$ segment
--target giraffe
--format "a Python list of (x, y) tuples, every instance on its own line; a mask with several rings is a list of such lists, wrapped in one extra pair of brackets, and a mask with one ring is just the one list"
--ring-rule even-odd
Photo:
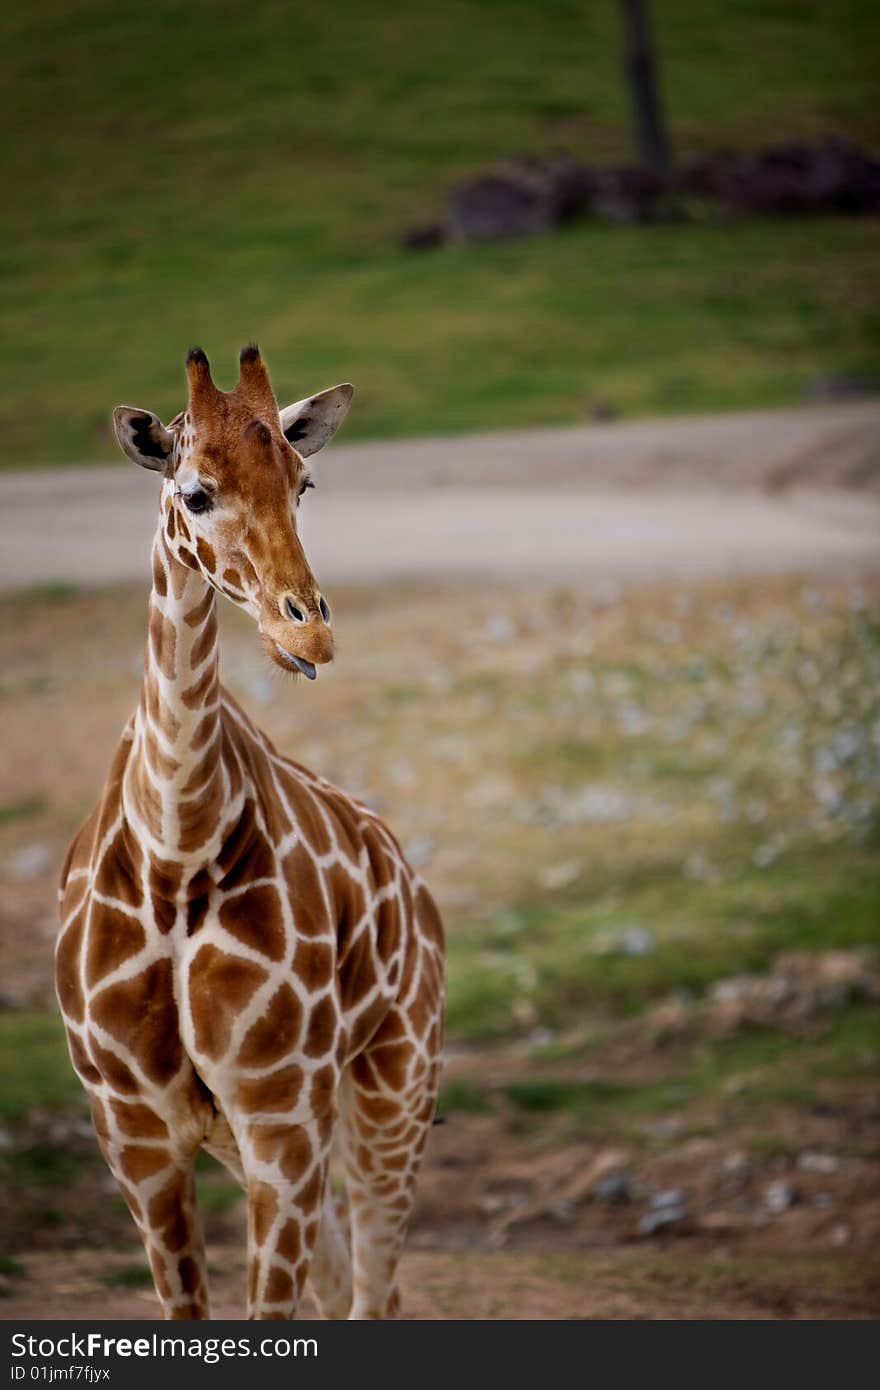
[[(248, 1317), (261, 1320), (294, 1317), (307, 1277), (325, 1317), (379, 1318), (398, 1315), (397, 1264), (413, 1202), (416, 1173), (436, 1104), (444, 993), (443, 932), (437, 908), (390, 832), (366, 806), (278, 752), (219, 683), (215, 595), (223, 594), (255, 620), (268, 658), (284, 671), (312, 679), (334, 653), (330, 610), (313, 577), (297, 534), (296, 507), (311, 482), (305, 460), (329, 442), (349, 407), (353, 388), (345, 383), (279, 409), (258, 347), (249, 344), (240, 355), (240, 378), (231, 393), (217, 389), (200, 348), (187, 354), (188, 405), (168, 426), (150, 411), (121, 406), (113, 413), (117, 440), (130, 460), (162, 474), (160, 512), (154, 540), (144, 675), (137, 707), (124, 730), (99, 802), (74, 837), (62, 872), (55, 983), (73, 1065), (88, 1095), (98, 1143), (140, 1232), (165, 1319), (210, 1317), (203, 1240), (197, 1208), (193, 1163), (202, 1147), (226, 1165), (245, 1189), (248, 1209)], [(342, 1156), (348, 1215), (339, 1212), (327, 1178), (333, 1145)]]

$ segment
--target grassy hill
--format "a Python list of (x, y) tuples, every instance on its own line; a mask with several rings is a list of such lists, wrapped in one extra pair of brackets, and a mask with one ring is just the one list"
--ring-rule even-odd
[[(596, 398), (625, 413), (769, 404), (796, 399), (806, 379), (822, 369), (876, 370), (880, 366), (875, 223), (834, 221), (617, 229), (585, 225), (546, 240), (412, 256), (396, 248), (400, 230), (435, 213), (452, 181), (514, 151), (566, 146), (588, 159), (621, 159), (629, 152), (628, 114), (620, 72), (618, 14), (613, 0), (445, 0), (440, 3), (254, 0), (250, 3), (161, 0), (137, 8), (100, 0), (46, 0), (39, 6), (6, 7), (0, 26), (4, 142), (0, 432), (7, 466), (112, 456), (108, 409), (122, 400), (172, 413), (181, 403), (183, 353), (196, 340), (208, 349), (222, 385), (230, 383), (238, 345), (257, 336), (273, 366), (279, 393), (293, 396), (348, 376), (359, 385), (359, 404), (345, 433), (373, 436), (577, 420)], [(654, 0), (655, 26), (673, 138), (678, 153), (837, 130), (875, 144), (880, 140), (875, 84), (880, 15), (870, 0)]]

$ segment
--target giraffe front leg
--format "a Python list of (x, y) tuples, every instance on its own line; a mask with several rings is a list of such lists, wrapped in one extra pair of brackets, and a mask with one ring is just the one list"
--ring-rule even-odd
[(239, 1141), (247, 1183), (248, 1205), (248, 1317), (261, 1320), (292, 1319), (300, 1302), (318, 1236), (328, 1167), (330, 1125), (327, 1116), (296, 1124), (248, 1124)]
[(309, 1269), (309, 1284), (323, 1317), (330, 1319), (346, 1319), (349, 1315), (353, 1298), (350, 1228), (346, 1206), (343, 1198), (336, 1199), (329, 1180), (325, 1185), (323, 1206), (317, 1241)]
[(165, 1320), (201, 1320), (209, 1317), (206, 1265), (203, 1238), (198, 1215), (193, 1155), (179, 1153), (162, 1118), (146, 1105), (111, 1100), (108, 1105), (93, 1096), (92, 1111), (100, 1147), (139, 1230)]
[(148, 1201), (145, 1229), (141, 1233), (165, 1319), (200, 1320), (210, 1317), (209, 1310), (205, 1254), (200, 1224), (198, 1220), (194, 1169), (192, 1165), (184, 1170), (174, 1167), (161, 1189)]

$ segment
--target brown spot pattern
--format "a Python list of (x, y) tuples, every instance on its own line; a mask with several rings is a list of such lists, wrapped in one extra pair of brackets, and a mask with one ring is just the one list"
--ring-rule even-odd
[(207, 942), (196, 954), (189, 969), (189, 994), (197, 1049), (208, 1057), (216, 1059), (222, 1056), (227, 1049), (234, 1020), (268, 977), (268, 972), (259, 965), (228, 954)]
[(235, 1092), (236, 1105), (249, 1114), (280, 1114), (290, 1111), (297, 1102), (303, 1083), (303, 1072), (301, 1067), (294, 1063), (259, 1078), (241, 1078)]
[(175, 1176), (149, 1203), (148, 1212), (150, 1224), (160, 1232), (165, 1245), (171, 1253), (176, 1253), (186, 1245), (189, 1233), (181, 1184), (179, 1176)]
[(146, 967), (137, 977), (110, 986), (96, 993), (91, 1005), (91, 1014), (96, 1023), (128, 1048), (148, 1077), (159, 1084), (168, 1083), (180, 1069), (183, 1058), (177, 1011), (173, 990), (172, 967), (169, 959), (163, 958)]
[(220, 920), (224, 928), (244, 944), (263, 954), (271, 961), (280, 961), (285, 953), (286, 943), (280, 902), (276, 888), (269, 885), (259, 885), (245, 890), (228, 899), (220, 908)]
[(164, 1121), (149, 1107), (139, 1102), (124, 1102), (112, 1097), (110, 1103), (117, 1125), (123, 1133), (135, 1138), (165, 1138), (168, 1133), (168, 1128)]
[(213, 574), (216, 568), (216, 556), (213, 547), (202, 537), (198, 537), (196, 545), (196, 553), (203, 566), (208, 572)]
[(91, 988), (99, 983), (104, 977), (142, 949), (146, 943), (145, 931), (138, 920), (112, 907), (104, 906), (89, 935), (86, 959), (86, 983)]
[(188, 626), (195, 628), (200, 626), (214, 607), (214, 593), (210, 587), (206, 587), (205, 593), (200, 601), (185, 615), (184, 620)]
[(243, 1067), (264, 1067), (275, 1063), (292, 1054), (298, 1042), (302, 1027), (303, 1008), (297, 996), (288, 984), (283, 984), (272, 997), (263, 1016), (254, 1023), (245, 1036), (238, 1055), (238, 1064)]
[(63, 1013), (80, 1024), (85, 1017), (85, 1002), (80, 967), (86, 908), (83, 907), (68, 925), (59, 940), (56, 950), (56, 986)]
[(121, 1171), (136, 1185), (155, 1175), (168, 1166), (170, 1160), (167, 1150), (163, 1148), (153, 1148), (138, 1145), (123, 1150), (120, 1160)]
[(217, 638), (217, 622), (213, 611), (192, 646), (190, 653), (190, 667), (194, 670), (203, 663), (214, 649)]
[(331, 1052), (335, 1043), (338, 1024), (338, 1007), (333, 999), (326, 995), (312, 1008), (308, 1019), (306, 1040), (304, 1048), (306, 1055), (312, 1058), (320, 1058)]
[(297, 945), (293, 961), (293, 973), (311, 995), (326, 988), (332, 979), (335, 966), (335, 953), (330, 943), (324, 941), (308, 940), (300, 940)]
[(166, 618), (157, 608), (153, 607), (150, 612), (149, 621), (149, 639), (153, 658), (160, 671), (171, 681), (175, 675), (176, 630), (170, 619)]

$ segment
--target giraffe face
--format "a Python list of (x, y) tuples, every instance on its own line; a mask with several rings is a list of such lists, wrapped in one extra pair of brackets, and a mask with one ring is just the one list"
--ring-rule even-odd
[(333, 659), (330, 611), (310, 569), (297, 532), (297, 510), (304, 492), (312, 485), (305, 459), (328, 443), (349, 407), (353, 388), (342, 384), (279, 410), (257, 349), (243, 349), (241, 379), (233, 392), (220, 392), (212, 383), (206, 357), (195, 349), (188, 359), (189, 407), (166, 428), (153, 413), (120, 406), (114, 414), (117, 436), (125, 452), (143, 466), (163, 472), (162, 525), (167, 549), (180, 563), (198, 571), (211, 586), (249, 613), (257, 623), (267, 655), (283, 670), (315, 677), (315, 667)]

